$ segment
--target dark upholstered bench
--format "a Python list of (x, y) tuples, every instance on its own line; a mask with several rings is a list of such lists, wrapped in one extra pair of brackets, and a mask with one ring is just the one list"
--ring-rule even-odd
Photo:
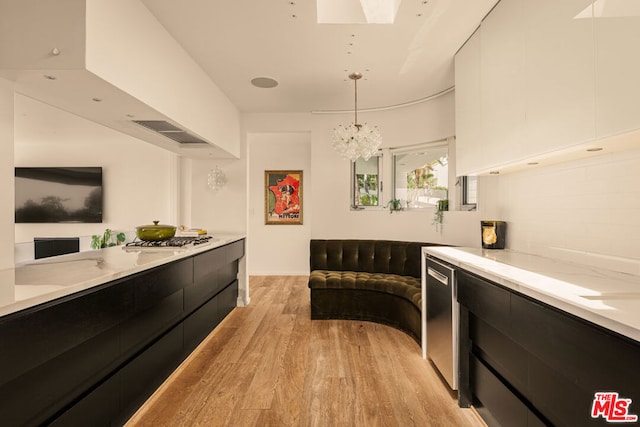
[(435, 245), (430, 243), (379, 240), (324, 240), (312, 239), (310, 243), (310, 271), (309, 286), (311, 294), (311, 319), (342, 319), (372, 321), (394, 327), (405, 332), (420, 344), (421, 334), (421, 247)]

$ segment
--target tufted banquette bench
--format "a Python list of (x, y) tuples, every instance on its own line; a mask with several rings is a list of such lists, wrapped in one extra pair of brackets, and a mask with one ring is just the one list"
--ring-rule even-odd
[(309, 285), (311, 296), (311, 319), (342, 319), (372, 321), (394, 327), (405, 332), (420, 344), (421, 336), (421, 247), (435, 245), (430, 243), (378, 240), (327, 240), (311, 239), (310, 244), (310, 270)]

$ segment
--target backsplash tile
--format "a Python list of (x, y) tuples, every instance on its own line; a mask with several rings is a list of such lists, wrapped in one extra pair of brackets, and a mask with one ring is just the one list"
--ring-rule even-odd
[(640, 274), (640, 149), (623, 152), (597, 155), (591, 158), (544, 167), (540, 167), (527, 171), (483, 179), (479, 188), (480, 205), (483, 213), (508, 222), (507, 248), (543, 255), (569, 261), (592, 265), (632, 274)]

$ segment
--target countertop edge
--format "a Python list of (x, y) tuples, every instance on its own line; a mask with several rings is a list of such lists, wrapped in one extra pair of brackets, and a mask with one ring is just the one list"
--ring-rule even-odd
[[(103, 253), (106, 257), (109, 251), (119, 251), (123, 252), (128, 251), (134, 254), (141, 253), (165, 253), (166, 256), (144, 264), (122, 268), (114, 272), (109, 272), (101, 276), (85, 280), (28, 298), (17, 300), (4, 305), (0, 306), (0, 318), (14, 314), (62, 298), (97, 287), (104, 284), (177, 261), (242, 240), (247, 237), (243, 234), (226, 234), (217, 235), (209, 242), (189, 248), (167, 249), (144, 249), (140, 250), (126, 249), (122, 246), (113, 247), (43, 259), (19, 264), (15, 268), (2, 271), (3, 277), (13, 277), (15, 282), (16, 269), (47, 263), (56, 258), (61, 261), (61, 269), (65, 261), (72, 262), (81, 259), (89, 253), (98, 255)], [(15, 287), (25, 286), (13, 283)]]
[[(423, 247), (423, 255), (427, 254), (461, 268), (521, 294), (587, 321), (636, 341), (640, 343), (640, 330), (634, 326), (605, 315), (587, 307), (583, 307), (568, 298), (538, 291), (525, 283), (514, 280), (502, 274), (491, 271), (459, 258), (443, 251), (443, 247)], [(501, 262), (492, 260), (467, 252), (466, 255), (475, 256), (484, 263), (493, 263), (505, 265), (510, 265)], [(465, 251), (465, 248), (455, 248), (456, 250)], [(572, 269), (579, 266), (572, 265)], [(522, 267), (513, 267), (520, 269)]]

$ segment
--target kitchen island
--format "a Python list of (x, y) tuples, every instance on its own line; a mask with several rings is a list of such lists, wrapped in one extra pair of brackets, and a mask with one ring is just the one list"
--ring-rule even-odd
[(422, 248), (425, 255), (447, 263), (456, 270), (456, 297), (459, 304), (459, 401), (461, 406), (474, 405), (489, 425), (606, 425), (611, 421), (634, 421), (640, 413), (640, 372), (636, 369), (640, 355), (640, 277), (508, 250), (486, 250), (471, 248)]
[(121, 246), (43, 259), (0, 272), (0, 405), (4, 425), (111, 425), (123, 423), (236, 305), (238, 296), (238, 264), (244, 253), (244, 236), (219, 236), (204, 244), (188, 248), (125, 248)]

